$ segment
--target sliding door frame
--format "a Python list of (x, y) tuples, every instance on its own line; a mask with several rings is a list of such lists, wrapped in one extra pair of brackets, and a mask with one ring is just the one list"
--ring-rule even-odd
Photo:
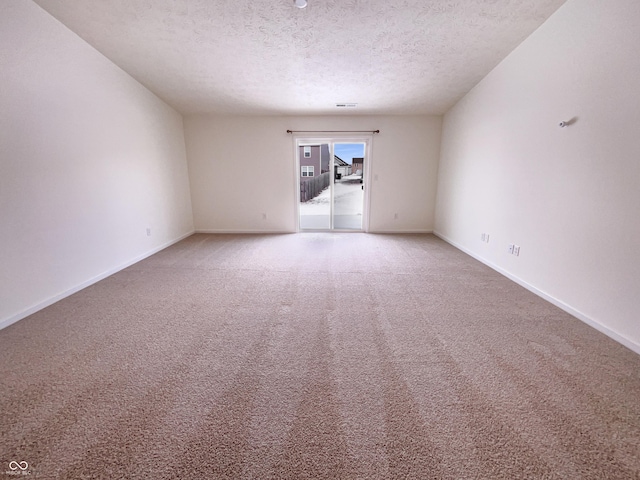
[[(300, 182), (301, 168), (299, 154), (299, 147), (304, 145), (315, 144), (329, 144), (330, 156), (330, 185), (331, 191), (330, 214), (331, 222), (330, 229), (320, 231), (359, 232), (369, 232), (370, 204), (372, 169), (372, 158), (373, 134), (365, 134), (330, 133), (331, 134), (313, 135), (293, 135), (293, 144), (295, 167), (294, 175), (295, 207), (294, 211), (296, 232), (307, 231), (314, 231), (312, 230), (301, 230), (300, 225)], [(364, 151), (363, 178), (364, 193), (362, 226), (361, 230), (335, 230), (333, 227), (333, 202), (334, 180), (333, 170), (334, 158), (334, 143), (360, 143), (365, 145)]]

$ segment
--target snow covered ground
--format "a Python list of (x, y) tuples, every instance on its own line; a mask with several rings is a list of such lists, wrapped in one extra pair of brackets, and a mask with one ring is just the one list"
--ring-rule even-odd
[[(361, 229), (364, 198), (364, 192), (360, 182), (361, 176), (352, 174), (334, 182), (334, 228), (343, 229)], [(330, 229), (330, 187), (311, 200), (300, 204), (300, 228), (305, 229)]]

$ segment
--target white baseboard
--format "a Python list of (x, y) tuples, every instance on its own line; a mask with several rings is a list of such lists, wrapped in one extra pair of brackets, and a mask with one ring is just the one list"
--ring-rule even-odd
[(612, 339), (638, 354), (640, 354), (640, 344), (633, 341), (603, 325), (580, 311), (562, 301), (543, 291), (489, 261), (436, 231), (433, 231), (435, 235), (451, 245), (484, 264), (535, 294), (551, 303), (566, 312), (606, 335)]
[(290, 234), (296, 232), (285, 230), (246, 230), (224, 229), (196, 229), (194, 233), (215, 234), (239, 234), (237, 235), (246, 234), (250, 235), (261, 234), (267, 235), (274, 234)]
[[(273, 234), (309, 233), (325, 232), (340, 233), (360, 233), (365, 232), (358, 230), (334, 230), (332, 231), (323, 229), (313, 230), (315, 229), (302, 230), (299, 232), (284, 230), (241, 230), (219, 229), (196, 229), (194, 233), (215, 234), (266, 234), (264, 235)], [(402, 230), (370, 230), (364, 233), (379, 234), (432, 234), (434, 230), (419, 229)]]
[(75, 293), (140, 261), (180, 241), (192, 235), (195, 231), (191, 231), (176, 239), (168, 242), (162, 245), (140, 255), (126, 262), (104, 272), (63, 292), (38, 303), (18, 313), (10, 316), (0, 321), (0, 330), (18, 321), (67, 297)]
[(433, 230), (423, 229), (401, 229), (399, 230), (371, 230), (367, 233), (378, 234), (433, 234)]

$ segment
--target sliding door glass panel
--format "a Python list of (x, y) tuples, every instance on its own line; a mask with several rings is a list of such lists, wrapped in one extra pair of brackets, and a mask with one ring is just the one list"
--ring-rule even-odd
[(335, 143), (333, 160), (334, 182), (332, 200), (333, 228), (337, 230), (361, 230), (363, 223), (364, 197), (364, 169), (365, 143)]
[(307, 230), (328, 230), (332, 228), (331, 215), (331, 172), (330, 145), (326, 143), (319, 143), (315, 144), (298, 145), (298, 152), (300, 169), (299, 176), (300, 202), (299, 206), (300, 218), (300, 229)]

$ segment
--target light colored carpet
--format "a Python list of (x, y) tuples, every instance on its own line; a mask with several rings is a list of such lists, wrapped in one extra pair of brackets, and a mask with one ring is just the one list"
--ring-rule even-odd
[(414, 479), (640, 479), (640, 357), (431, 235), (394, 235), (306, 233), (286, 235), (195, 235), (5, 329), (0, 332), (0, 477), (10, 471), (8, 462), (27, 462), (31, 478), (260, 479), (310, 478)]

